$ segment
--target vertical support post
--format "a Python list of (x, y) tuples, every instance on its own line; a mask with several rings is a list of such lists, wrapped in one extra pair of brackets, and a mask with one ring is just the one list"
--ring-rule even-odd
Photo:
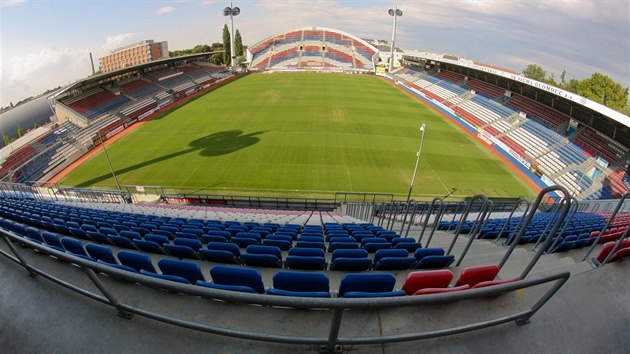
[(121, 308), (120, 304), (113, 294), (110, 293), (105, 286), (92, 269), (88, 268), (83, 268), (86, 273), (90, 279), (101, 292), (107, 298), (111, 305), (115, 307), (118, 311), (119, 316), (130, 320), (133, 316), (133, 314), (126, 311)]
[(330, 352), (341, 352), (341, 347), (337, 345), (337, 342), (342, 320), (344, 309), (342, 308), (335, 308), (333, 311), (333, 316), (329, 332), (328, 339), (328, 343), (326, 349)]
[(37, 273), (33, 271), (33, 270), (26, 260), (17, 252), (17, 250), (9, 238), (5, 235), (5, 231), (0, 231), (0, 233), (5, 242), (11, 251), (16, 257), (21, 265), (26, 269), (29, 274), (29, 276), (33, 278), (37, 276)]

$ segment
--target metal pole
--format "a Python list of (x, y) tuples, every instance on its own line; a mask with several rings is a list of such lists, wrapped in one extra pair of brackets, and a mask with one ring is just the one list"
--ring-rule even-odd
[[(393, 22), (392, 37), (392, 41), (390, 51), (390, 55), (389, 72), (392, 72), (393, 68), (394, 56), (394, 51), (396, 35), (397, 17), (397, 12), (398, 10), (396, 5), (392, 15), (394, 18)], [(390, 9), (390, 14), (392, 14), (391, 10)]]
[(420, 129), (422, 133), (420, 145), (417, 154), (417, 156), (410, 186), (408, 194), (406, 201), (409, 202), (415, 181), (416, 174), (420, 159), (423, 145), (425, 130), (426, 132), (426, 124), (423, 123)]
[(231, 31), (230, 35), (231, 49), (230, 47), (232, 66), (232, 73), (234, 74), (236, 71), (235, 57), (234, 38), (233, 14), (233, 12), (234, 8), (230, 2), (230, 7), (233, 11), (230, 11), (230, 17)]
[(99, 138), (103, 147), (103, 150), (105, 154), (110, 170), (117, 186), (118, 190), (121, 190), (121, 187), (118, 180), (114, 170), (106, 148), (105, 145), (105, 143), (102, 138), (100, 131), (97, 133), (99, 134)]

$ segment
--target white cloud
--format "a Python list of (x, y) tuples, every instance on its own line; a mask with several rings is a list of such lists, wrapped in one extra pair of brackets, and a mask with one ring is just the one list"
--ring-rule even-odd
[(217, 3), (217, 0), (203, 0), (202, 3), (202, 5), (215, 5), (213, 4)]
[(2, 3), (2, 7), (9, 8), (7, 7), (12, 7), (17, 5), (22, 4), (27, 2), (27, 0), (3, 0)]
[(0, 91), (0, 106), (5, 106), (11, 102), (16, 102), (30, 96), (33, 96), (59, 85), (66, 85), (78, 79), (84, 78), (92, 72), (88, 54), (92, 52), (96, 68), (98, 71), (98, 58), (110, 52), (111, 50), (138, 40), (138, 35), (134, 33), (126, 33), (106, 37), (104, 43), (92, 49), (82, 48), (69, 48), (59, 49), (52, 46), (28, 53), (23, 53), (11, 56), (7, 55), (0, 61), (1, 72), (0, 77), (1, 86)]
[(138, 34), (132, 33), (123, 33), (125, 34), (120, 34), (106, 37), (106, 41), (101, 47), (102, 50), (106, 52), (110, 52), (125, 45), (127, 45), (139, 40)]
[(162, 7), (157, 10), (156, 9), (156, 14), (159, 15), (161, 15), (174, 12), (175, 10), (176, 12), (176, 8), (171, 6), (164, 6), (166, 7)]

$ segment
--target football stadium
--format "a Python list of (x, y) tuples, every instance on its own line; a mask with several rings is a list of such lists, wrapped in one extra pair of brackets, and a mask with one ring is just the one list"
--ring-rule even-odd
[(383, 66), (380, 47), (352, 33), (325, 27), (300, 27), (272, 34), (247, 48), (240, 67), (212, 63), (213, 52), (182, 55), (129, 66), (79, 79), (46, 97), (55, 117), (55, 123), (35, 128), (0, 150), (0, 282), (1, 344), (9, 352), (438, 352), (627, 352), (630, 323), (630, 260), (630, 118), (582, 96), (507, 70), (451, 55), (406, 50), (395, 68)]

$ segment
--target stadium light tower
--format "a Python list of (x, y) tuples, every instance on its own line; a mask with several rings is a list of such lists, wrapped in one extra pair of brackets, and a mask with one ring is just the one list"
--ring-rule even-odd
[(234, 17), (240, 14), (240, 8), (232, 6), (231, 2), (229, 7), (224, 8), (223, 12), (224, 16), (230, 16), (230, 24), (231, 28), (230, 37), (230, 47), (232, 62), (232, 73), (236, 72), (235, 54), (234, 41), (234, 34), (233, 17)]
[(398, 17), (402, 16), (403, 12), (397, 8), (397, 6), (393, 9), (389, 9), (388, 12), (389, 15), (394, 17), (393, 24), (392, 36), (392, 40), (390, 54), (390, 59), (389, 72), (393, 71), (394, 53), (395, 41), (396, 37), (397, 17)]
[(416, 174), (420, 159), (424, 140), (424, 137), (426, 129), (426, 124), (423, 123), (420, 127), (420, 130), (422, 134), (419, 148), (413, 173), (409, 190), (407, 198), (407, 202), (409, 202), (410, 198), (414, 185)]

